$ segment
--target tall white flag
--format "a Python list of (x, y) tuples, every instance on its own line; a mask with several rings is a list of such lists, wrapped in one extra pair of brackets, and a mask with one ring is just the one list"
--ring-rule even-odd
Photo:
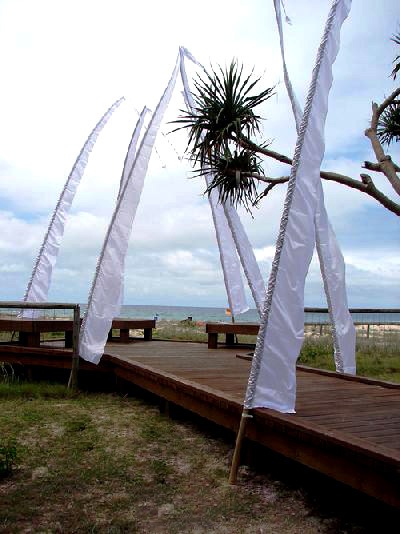
[[(120, 180), (120, 185), (118, 193), (118, 198), (120, 197), (122, 190), (123, 190), (132, 170), (134, 162), (136, 155), (136, 151), (138, 142), (141, 132), (143, 128), (144, 122), (146, 115), (150, 110), (145, 106), (140, 114), (131, 138), (126, 155), (124, 162), (123, 169)], [(124, 280), (122, 279), (121, 286), (120, 301), (121, 307), (123, 303), (124, 289)]]
[(146, 115), (150, 110), (145, 106), (140, 114), (129, 144), (125, 159), (124, 161), (123, 170), (120, 181), (120, 185), (119, 189), (118, 196), (119, 197), (131, 173), (136, 155), (136, 151), (137, 145), (143, 126)]
[(330, 11), (322, 40), (320, 45), (297, 141), (282, 219), (264, 307), (264, 312), (251, 369), (244, 405), (247, 410), (256, 407), (267, 407), (286, 413), (294, 413), (296, 397), (296, 363), (304, 337), (304, 285), (315, 244), (315, 218), (318, 205), (318, 183), (320, 183), (320, 167), (324, 152), (324, 128), (328, 107), (328, 97), (332, 81), (332, 66), (339, 50), (340, 29), (350, 10), (351, 0), (335, 0)]
[(179, 55), (171, 77), (154, 113), (137, 152), (130, 172), (122, 188), (109, 226), (98, 262), (96, 271), (89, 297), (87, 308), (82, 325), (80, 338), (79, 351), (81, 357), (96, 364), (100, 361), (113, 319), (120, 313), (121, 299), (126, 254), (134, 220), (142, 191), (151, 154), (163, 116), (171, 98), (179, 69), (180, 59)]
[(261, 318), (265, 296), (266, 289), (262, 275), (258, 264), (251, 244), (238, 214), (236, 210), (232, 204), (226, 201), (224, 208), (225, 215), (235, 243), (238, 254), (250, 289), (258, 312)]
[[(355, 350), (356, 332), (348, 307), (345, 277), (345, 262), (325, 208), (322, 183), (320, 179), (318, 183), (318, 205), (315, 217), (316, 245), (332, 327), (336, 371), (355, 374), (356, 370)], [(289, 76), (285, 59), (284, 44), (280, 4), (282, 0), (274, 0), (275, 11), (280, 41), (281, 54), (284, 74), (284, 79), (295, 120), (298, 135), (303, 113), (294, 92)]]
[[(47, 299), (52, 277), (52, 272), (57, 260), (59, 250), (64, 232), (65, 223), (79, 184), (87, 164), (90, 153), (93, 148), (99, 134), (106, 124), (113, 113), (123, 101), (125, 97), (121, 97), (105, 113), (95, 127), (87, 139), (80, 152), (74, 164), (59, 198), (51, 219), (32, 272), (24, 297), (24, 302), (45, 302)], [(38, 314), (38, 310), (24, 310), (22, 316), (34, 316)]]
[[(227, 292), (229, 307), (234, 317), (245, 312), (249, 309), (245, 295), (243, 282), (240, 269), (240, 264), (231, 231), (225, 214), (223, 205), (219, 202), (218, 193), (214, 188), (208, 197), (213, 219), (220, 256), (224, 279), (225, 287)], [(212, 180), (212, 175), (206, 175), (206, 183), (208, 187)]]
[[(240, 268), (240, 262), (238, 257), (243, 262), (241, 250), (246, 257), (245, 248), (250, 244), (246, 235), (246, 242), (243, 242), (240, 249), (238, 248), (236, 236), (240, 233), (241, 235), (245, 234), (243, 227), (234, 207), (229, 207), (227, 212), (219, 201), (217, 190), (213, 189), (208, 197), (212, 213), (220, 256), (229, 305), (234, 316), (236, 316), (248, 310)], [(193, 111), (196, 107), (190, 90), (184, 65), (184, 58), (186, 57), (198, 65), (201, 66), (189, 51), (181, 46), (180, 50), (181, 58), (181, 75), (184, 88), (184, 95), (186, 104), (189, 110)], [(212, 174), (206, 175), (206, 181), (207, 187), (212, 182)], [(251, 245), (250, 250), (246, 250), (248, 255), (254, 255)], [(244, 268), (245, 274), (253, 270)], [(235, 234), (232, 230), (233, 228), (237, 229)], [(236, 250), (240, 251), (238, 256)]]

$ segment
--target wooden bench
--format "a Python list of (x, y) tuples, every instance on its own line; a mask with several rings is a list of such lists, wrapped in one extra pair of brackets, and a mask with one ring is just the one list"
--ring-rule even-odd
[[(40, 347), (40, 337), (41, 333), (54, 332), (65, 332), (65, 348), (72, 348), (73, 321), (69, 319), (36, 319), (12, 317), (14, 318), (0, 318), (0, 331), (7, 332), (19, 332), (19, 344), (24, 346), (33, 347)], [(125, 343), (129, 342), (129, 329), (144, 329), (144, 340), (149, 341), (152, 339), (152, 329), (155, 328), (155, 320), (115, 318), (112, 323), (112, 329), (120, 329), (120, 338), (112, 338), (112, 331), (111, 329), (108, 336), (109, 340), (118, 340)]]
[(19, 332), (19, 344), (30, 347), (40, 347), (40, 334), (46, 332), (65, 332), (65, 346), (70, 348), (72, 345), (72, 341), (73, 321), (69, 319), (42, 319), (20, 318), (14, 317), (16, 318), (0, 319), (0, 331), (9, 332)]
[[(144, 333), (144, 341), (152, 341), (152, 331), (156, 326), (156, 321), (153, 319), (137, 319), (115, 318), (112, 323), (112, 328), (109, 333), (108, 338), (109, 341), (113, 341), (118, 340), (123, 343), (128, 343), (130, 339), (129, 334), (129, 329), (143, 329)], [(120, 334), (119, 338), (112, 337), (112, 329), (120, 329)]]
[(206, 332), (208, 335), (208, 349), (216, 349), (218, 345), (218, 334), (225, 334), (226, 345), (235, 345), (235, 335), (258, 335), (259, 327), (259, 323), (233, 323), (211, 322), (206, 322)]

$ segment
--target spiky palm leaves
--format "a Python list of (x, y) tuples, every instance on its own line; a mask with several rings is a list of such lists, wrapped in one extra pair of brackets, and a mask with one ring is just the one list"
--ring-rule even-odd
[(199, 76), (194, 82), (195, 90), (194, 95), (195, 107), (194, 111), (186, 111), (174, 122), (189, 130), (188, 151), (193, 164), (201, 166), (195, 171), (200, 175), (212, 170), (215, 176), (206, 192), (210, 192), (214, 187), (218, 187), (220, 200), (224, 202), (229, 198), (233, 203), (243, 203), (248, 209), (256, 197), (256, 189), (253, 180), (242, 173), (262, 173), (261, 162), (255, 152), (240, 147), (240, 142), (243, 136), (250, 138), (260, 131), (261, 117), (254, 112), (254, 108), (272, 96), (274, 88), (269, 88), (258, 94), (250, 94), (261, 78), (253, 79), (253, 70), (247, 77), (243, 77), (243, 66), (239, 66), (236, 61), (232, 61), (229, 67), (224, 70), (220, 66), (217, 72), (212, 67), (210, 72), (204, 71), (204, 77)]
[[(400, 71), (400, 55), (397, 55), (393, 61), (394, 65), (391, 75), (395, 81), (397, 73)], [(393, 35), (392, 39), (391, 40), (398, 45), (400, 45), (400, 33)]]
[[(243, 205), (249, 212), (257, 199), (257, 190), (254, 175), (261, 174), (263, 171), (260, 158), (250, 151), (244, 149), (232, 152), (227, 148), (223, 156), (221, 154), (212, 167), (213, 177), (206, 190), (209, 195), (212, 189), (217, 188), (219, 195), (219, 201), (223, 204), (228, 201), (235, 205)], [(206, 168), (203, 172), (207, 172)]]
[[(377, 130), (378, 137), (382, 143), (389, 145), (393, 141), (397, 142), (400, 141), (400, 100), (393, 99), (384, 110), (379, 118)], [(394, 66), (391, 75), (395, 81), (397, 75), (400, 70), (400, 55), (397, 55), (393, 62)], [(400, 46), (400, 33), (393, 35), (391, 40)]]
[(397, 142), (400, 141), (400, 101), (396, 100), (388, 105), (381, 115), (378, 124), (377, 133), (381, 142), (388, 145), (393, 141)]

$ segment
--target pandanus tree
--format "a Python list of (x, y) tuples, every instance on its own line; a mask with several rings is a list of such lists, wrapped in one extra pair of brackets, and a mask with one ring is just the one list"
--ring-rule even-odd
[[(269, 141), (257, 142), (256, 137), (261, 131), (261, 116), (256, 113), (255, 108), (267, 100), (274, 94), (275, 88), (271, 87), (255, 93), (261, 78), (254, 78), (253, 70), (248, 76), (243, 76), (243, 67), (233, 60), (228, 68), (212, 68), (206, 70), (195, 79), (193, 95), (195, 106), (193, 110), (183, 111), (174, 123), (180, 124), (178, 129), (187, 128), (189, 133), (187, 152), (198, 176), (212, 171), (214, 177), (205, 192), (209, 193), (214, 187), (218, 190), (220, 201), (224, 202), (228, 199), (235, 205), (240, 204), (249, 210), (254, 206), (275, 187), (288, 181), (290, 176), (273, 177), (264, 175), (263, 166), (263, 158), (269, 158), (291, 166), (292, 160), (288, 156), (271, 149)], [(396, 88), (380, 105), (373, 102), (370, 125), (365, 131), (365, 135), (369, 137), (376, 161), (363, 161), (362, 168), (385, 175), (396, 194), (400, 196), (400, 168), (383, 148), (400, 140), (400, 88)], [(321, 170), (321, 178), (355, 189), (371, 197), (395, 214), (400, 216), (400, 202), (390, 198), (378, 188), (370, 174), (361, 173), (358, 179), (340, 173)], [(391, 75), (395, 79), (400, 67), (398, 55), (394, 61), (395, 65)], [(395, 43), (400, 45), (400, 34), (393, 37)]]

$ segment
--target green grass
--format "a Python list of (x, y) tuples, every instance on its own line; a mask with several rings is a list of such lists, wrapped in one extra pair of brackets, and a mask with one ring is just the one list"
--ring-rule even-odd
[[(356, 352), (357, 375), (400, 383), (400, 352), (399, 345), (388, 343), (386, 345), (365, 339), (357, 341)], [(311, 339), (306, 339), (303, 345), (298, 363), (317, 368), (331, 370), (335, 370), (333, 355), (333, 350), (331, 338), (327, 336), (322, 336)]]
[[(157, 408), (138, 399), (107, 394), (72, 394), (64, 387), (48, 384), (7, 384), (8, 394), (0, 396), (0, 442), (15, 447), (15, 465), (0, 481), (0, 533), (29, 532), (108, 533), (215, 533), (220, 534), (262, 533), (309, 534), (337, 532), (365, 533), (363, 520), (340, 515), (336, 500), (330, 508), (319, 507), (299, 481), (282, 480), (280, 469), (266, 475), (256, 474), (242, 465), (238, 486), (229, 486), (227, 480), (233, 441), (217, 437), (185, 420), (173, 421), (161, 415)], [(318, 484), (318, 496), (322, 492)]]
[(194, 321), (183, 320), (174, 322), (170, 321), (157, 321), (157, 327), (153, 332), (153, 338), (155, 339), (202, 342), (207, 342), (207, 335), (205, 332), (205, 328), (204, 323), (198, 323)]
[[(205, 435), (189, 422), (175, 422), (159, 414), (157, 409), (138, 400), (103, 394), (77, 394), (73, 396), (64, 388), (48, 384), (8, 384), (8, 393), (0, 396), (0, 440), (15, 443), (17, 464), (9, 476), (0, 480), (0, 532), (143, 532), (166, 533), (195, 532), (262, 532), (264, 527), (269, 532), (319, 532), (322, 520), (310, 515), (304, 496), (299, 492), (292, 495), (276, 479), (243, 473), (238, 486), (232, 488), (227, 483), (231, 443)], [(291, 510), (282, 516), (281, 510)]]
[(17, 451), (16, 447), (15, 440), (11, 439), (4, 439), (0, 441), (0, 480), (5, 477), (10, 475), (16, 461), (17, 455)]

